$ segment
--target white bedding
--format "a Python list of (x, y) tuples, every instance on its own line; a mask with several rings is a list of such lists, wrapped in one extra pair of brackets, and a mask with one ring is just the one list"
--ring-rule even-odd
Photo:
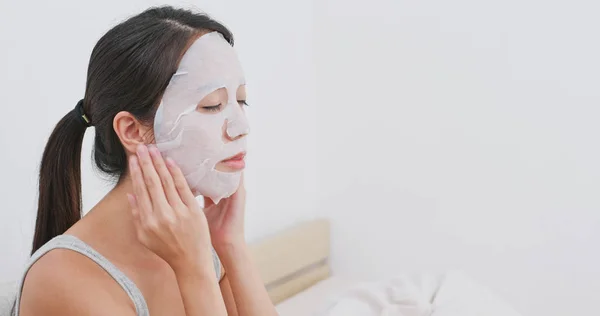
[(345, 291), (350, 289), (360, 282), (351, 279), (337, 276), (333, 276), (324, 280), (323, 280), (306, 290), (282, 302), (276, 306), (280, 316), (310, 316), (317, 312), (325, 306), (326, 306), (327, 302), (337, 295), (341, 294)]
[(280, 316), (430, 316), (522, 316), (514, 310), (488, 289), (476, 283), (461, 273), (449, 273), (442, 275), (427, 274), (398, 276), (380, 282), (358, 283), (339, 277), (334, 277), (323, 281), (303, 292), (283, 302), (277, 306)]

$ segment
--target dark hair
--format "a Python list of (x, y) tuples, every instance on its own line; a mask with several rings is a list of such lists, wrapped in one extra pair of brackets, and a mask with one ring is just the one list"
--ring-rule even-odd
[[(98, 42), (92, 52), (88, 69), (85, 95), (82, 110), (95, 128), (93, 159), (97, 168), (108, 176), (119, 179), (127, 172), (127, 160), (125, 151), (113, 128), (113, 118), (121, 111), (129, 112), (142, 122), (151, 124), (161, 97), (177, 67), (181, 57), (193, 39), (205, 32), (214, 31), (221, 33), (228, 42), (233, 46), (233, 36), (227, 28), (205, 14), (166, 6), (151, 8), (111, 28)], [(86, 125), (75, 108), (60, 120), (50, 136), (42, 156), (39, 180), (39, 199), (32, 253), (54, 237), (63, 233), (81, 218), (81, 174), (80, 163), (82, 143)]]

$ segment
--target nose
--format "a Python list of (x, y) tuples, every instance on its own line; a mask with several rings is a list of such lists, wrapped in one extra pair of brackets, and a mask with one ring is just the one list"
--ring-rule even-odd
[(235, 141), (249, 134), (249, 125), (245, 114), (243, 110), (236, 104), (237, 108), (233, 111), (235, 112), (230, 117), (226, 119), (223, 125), (223, 135), (225, 142)]
[(230, 121), (226, 120), (223, 125), (223, 135), (226, 142), (229, 142), (234, 141), (246, 136), (249, 132), (236, 133), (232, 133), (230, 128), (228, 128), (228, 126)]

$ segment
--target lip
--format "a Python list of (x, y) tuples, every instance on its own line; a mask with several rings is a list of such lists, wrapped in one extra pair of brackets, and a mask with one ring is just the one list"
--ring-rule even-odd
[(236, 170), (240, 170), (245, 168), (245, 158), (246, 154), (245, 152), (241, 152), (233, 156), (225, 159), (220, 162), (221, 163), (231, 169)]

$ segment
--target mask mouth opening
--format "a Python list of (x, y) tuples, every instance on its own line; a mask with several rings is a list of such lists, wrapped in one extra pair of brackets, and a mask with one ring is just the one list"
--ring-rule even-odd
[(235, 155), (224, 159), (219, 162), (219, 163), (223, 162), (234, 161), (244, 160), (247, 152), (243, 151)]

